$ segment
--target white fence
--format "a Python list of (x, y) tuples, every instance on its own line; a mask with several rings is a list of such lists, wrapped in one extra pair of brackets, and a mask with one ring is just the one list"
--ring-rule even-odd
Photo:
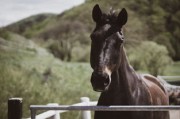
[(176, 79), (177, 81), (177, 78), (180, 82), (180, 76), (162, 76), (158, 75), (157, 77), (159, 77), (165, 79), (172, 79), (170, 80)]
[[(58, 105), (57, 103), (53, 103), (46, 105), (32, 105), (30, 106), (31, 114), (31, 118), (26, 118), (29, 119), (45, 119), (49, 118), (56, 119), (61, 119), (60, 117), (61, 113), (68, 112), (70, 110), (76, 110), (74, 109), (63, 109), (61, 108), (63, 107), (67, 107), (65, 108), (72, 107), (70, 108), (75, 107), (89, 106), (93, 106), (97, 105), (97, 101), (91, 102), (90, 103), (90, 99), (87, 97), (82, 97), (81, 99), (81, 103), (74, 104), (69, 106), (65, 105), (67, 106), (63, 105)], [(82, 115), (82, 119), (91, 119), (91, 111), (89, 110), (84, 110), (83, 112), (82, 109), (78, 109), (82, 111)], [(36, 110), (50, 110), (48, 111), (47, 111), (38, 115), (36, 115)], [(59, 106), (61, 109), (58, 109)]]

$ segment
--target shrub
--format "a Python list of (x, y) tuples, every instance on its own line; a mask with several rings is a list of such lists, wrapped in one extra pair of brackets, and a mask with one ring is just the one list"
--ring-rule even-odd
[(135, 69), (140, 70), (145, 70), (152, 74), (152, 75), (156, 76), (164, 73), (164, 69), (170, 64), (171, 64), (171, 60), (169, 56), (168, 57), (168, 53), (167, 48), (161, 45), (156, 44), (158, 43), (148, 41), (144, 41), (146, 42), (143, 42), (137, 47), (133, 49), (130, 49), (129, 52), (130, 56), (129, 54), (130, 61), (135, 68)]
[(70, 43), (68, 41), (60, 40), (56, 40), (58, 41), (54, 41), (49, 47), (50, 52), (52, 52), (52, 54), (56, 57), (57, 57), (62, 60), (65, 61), (70, 61), (71, 59), (71, 54), (72, 48), (71, 50)]
[[(0, 119), (7, 119), (7, 100), (12, 97), (23, 97), (23, 117), (29, 117), (30, 115), (29, 105), (33, 104), (44, 105), (49, 103), (70, 104), (78, 103), (80, 97), (87, 96), (94, 100), (97, 97), (91, 87), (89, 79), (90, 79), (91, 71), (87, 64), (65, 63), (59, 63), (55, 60), (51, 60), (55, 64), (49, 64), (45, 65), (46, 69), (43, 71), (38, 71), (41, 69), (37, 68), (40, 66), (37, 61), (32, 62), (28, 62), (33, 68), (24, 68), (21, 63), (23, 59), (17, 54), (12, 53), (4, 53), (0, 52), (0, 85), (1, 89), (0, 98)], [(80, 118), (80, 112), (70, 113), (68, 112), (67, 114), (63, 114), (62, 117), (65, 118), (72, 119), (76, 118)], [(48, 74), (48, 79), (47, 77)]]
[(10, 35), (8, 31), (3, 28), (0, 28), (0, 37), (5, 38), (3, 39), (9, 40), (10, 39)]

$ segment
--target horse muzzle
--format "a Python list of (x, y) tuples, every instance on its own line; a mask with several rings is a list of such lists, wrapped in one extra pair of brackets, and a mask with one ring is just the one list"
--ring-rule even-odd
[(107, 91), (111, 82), (111, 80), (110, 76), (106, 73), (100, 72), (95, 72), (95, 70), (92, 74), (91, 79), (91, 83), (94, 91), (101, 92)]

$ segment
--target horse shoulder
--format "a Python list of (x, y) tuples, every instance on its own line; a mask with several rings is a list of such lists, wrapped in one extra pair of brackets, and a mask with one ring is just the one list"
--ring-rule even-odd
[(158, 105), (156, 104), (161, 105), (165, 105), (163, 104), (167, 105), (168, 103), (169, 102), (167, 93), (163, 85), (161, 85), (161, 83), (156, 79), (157, 78), (150, 75), (143, 75), (143, 76), (142, 80), (144, 81), (148, 88), (150, 92), (152, 97), (151, 97), (153, 101), (153, 104)]

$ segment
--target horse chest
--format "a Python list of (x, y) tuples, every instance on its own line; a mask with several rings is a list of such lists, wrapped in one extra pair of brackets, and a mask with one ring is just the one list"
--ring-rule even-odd
[(95, 118), (93, 119), (133, 119), (131, 116), (131, 114), (128, 114), (132, 112), (124, 112), (126, 111), (122, 112), (105, 112), (101, 111), (99, 112), (95, 112)]
[(122, 92), (123, 91), (120, 91), (116, 92), (111, 92), (107, 93), (109, 92), (103, 93), (101, 93), (98, 103), (98, 105), (103, 105), (107, 106), (112, 105), (127, 105), (131, 104), (129, 103), (131, 100), (126, 93)]

